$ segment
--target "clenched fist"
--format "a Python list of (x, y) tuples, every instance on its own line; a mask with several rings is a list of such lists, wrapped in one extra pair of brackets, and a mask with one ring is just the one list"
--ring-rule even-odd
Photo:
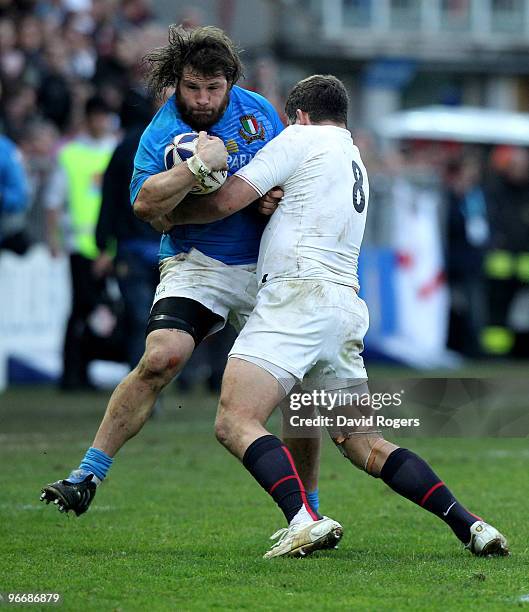
[(196, 154), (205, 165), (212, 171), (226, 170), (228, 169), (227, 162), (228, 153), (222, 140), (218, 137), (210, 136), (204, 131), (200, 131), (197, 141), (196, 148)]

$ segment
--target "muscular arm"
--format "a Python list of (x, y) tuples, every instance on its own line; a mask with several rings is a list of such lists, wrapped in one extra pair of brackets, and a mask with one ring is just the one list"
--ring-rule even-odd
[(213, 194), (191, 198), (181, 202), (179, 206), (167, 214), (165, 218), (170, 225), (193, 224), (209, 223), (227, 217), (244, 208), (262, 196), (244, 180), (232, 175), (221, 188)]
[(133, 205), (135, 215), (145, 221), (150, 222), (164, 216), (178, 205), (196, 184), (196, 179), (187, 164), (183, 163), (175, 166), (169, 170), (150, 176), (143, 184)]
[(188, 164), (193, 161), (199, 177), (202, 171), (227, 170), (227, 151), (222, 141), (218, 137), (208, 136), (205, 131), (200, 131), (197, 139), (195, 155), (186, 163), (181, 163), (166, 171), (150, 176), (143, 184), (134, 203), (134, 212), (140, 219), (156, 224), (163, 222), (164, 217), (180, 203), (188, 193), (197, 183), (197, 178)]
[[(166, 231), (174, 224), (207, 223), (221, 219), (233, 214), (278, 186), (284, 186), (286, 181), (296, 170), (305, 154), (303, 148), (298, 146), (299, 132), (291, 126), (265, 145), (256, 155), (250, 163), (233, 176), (214, 194), (184, 201), (174, 210), (165, 214), (162, 220), (165, 224)], [(201, 156), (213, 150), (216, 144), (203, 138), (196, 150)]]

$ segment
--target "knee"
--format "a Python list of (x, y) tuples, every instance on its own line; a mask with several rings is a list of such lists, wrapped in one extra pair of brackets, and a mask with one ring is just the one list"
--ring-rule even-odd
[(225, 447), (228, 446), (230, 438), (230, 430), (228, 422), (226, 418), (219, 415), (215, 421), (215, 436), (218, 442)]
[(233, 420), (230, 413), (230, 408), (223, 395), (221, 395), (217, 414), (215, 422), (215, 435), (218, 442), (227, 448), (233, 435)]
[(244, 418), (236, 408), (227, 400), (225, 396), (221, 394), (217, 416), (215, 422), (215, 436), (219, 443), (229, 449), (233, 446), (234, 441), (243, 434), (245, 422)]
[(365, 434), (355, 434), (348, 436), (333, 436), (333, 440), (345, 457), (349, 459), (353, 465), (378, 479), (382, 467), (388, 455), (398, 447), (387, 441), (379, 434)]
[(181, 353), (177, 350), (167, 347), (154, 345), (146, 349), (139, 365), (139, 374), (142, 378), (151, 379), (161, 379), (169, 381), (181, 370), (185, 362)]

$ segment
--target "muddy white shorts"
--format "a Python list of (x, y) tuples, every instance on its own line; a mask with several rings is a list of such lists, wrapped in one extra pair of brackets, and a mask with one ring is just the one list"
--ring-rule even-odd
[[(229, 356), (251, 361), (263, 367), (263, 361), (272, 364), (294, 377), (294, 382), (303, 380), (303, 387), (339, 389), (357, 385), (367, 381), (367, 375), (362, 358), (363, 342), (369, 323), (367, 306), (353, 288), (327, 281), (313, 280), (276, 280), (259, 288), (256, 305), (246, 324), (234, 344)], [(266, 368), (277, 378), (272, 368)]]
[(228, 265), (207, 256), (194, 248), (186, 253), (181, 253), (163, 260), (160, 265), (160, 282), (155, 293), (153, 305), (161, 299), (175, 297), (184, 297), (198, 302), (223, 319), (209, 331), (209, 335), (223, 328), (228, 319), (239, 332), (254, 308), (257, 289), (257, 282), (255, 272), (256, 264), (244, 265)]

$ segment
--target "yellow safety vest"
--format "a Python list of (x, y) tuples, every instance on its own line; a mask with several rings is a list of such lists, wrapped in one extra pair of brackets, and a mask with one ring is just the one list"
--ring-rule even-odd
[(95, 259), (99, 254), (95, 239), (95, 231), (99, 215), (101, 203), (103, 174), (107, 167), (112, 153), (110, 149), (95, 148), (87, 143), (73, 141), (64, 147), (59, 154), (59, 160), (67, 175), (68, 191), (68, 207), (76, 252), (90, 259)]

